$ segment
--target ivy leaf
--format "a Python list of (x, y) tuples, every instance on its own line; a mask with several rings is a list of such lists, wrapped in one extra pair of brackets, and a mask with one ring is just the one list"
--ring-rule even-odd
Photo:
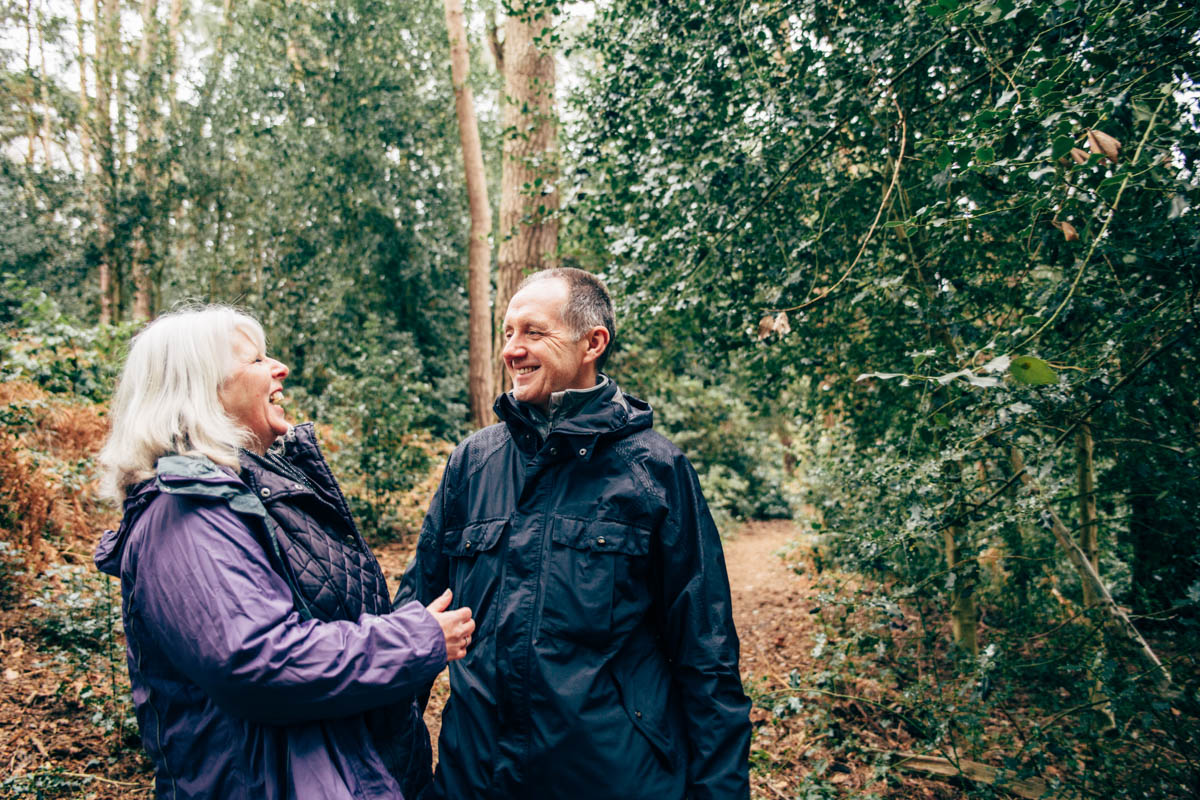
[(1057, 383), (1057, 375), (1047, 362), (1032, 356), (1020, 356), (1012, 361), (1009, 371), (1018, 382), (1028, 385), (1048, 385)]
[(1052, 159), (1058, 159), (1063, 157), (1070, 153), (1074, 147), (1074, 142), (1070, 137), (1064, 136), (1059, 136), (1054, 139), (1052, 147)]
[(1055, 87), (1055, 82), (1050, 79), (1042, 79), (1031, 91), (1032, 96), (1039, 98), (1051, 92)]

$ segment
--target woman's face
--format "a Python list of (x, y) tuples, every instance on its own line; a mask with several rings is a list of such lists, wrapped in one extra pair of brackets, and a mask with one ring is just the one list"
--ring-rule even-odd
[(283, 400), (282, 381), (289, 373), (288, 368), (280, 362), (266, 356), (246, 334), (239, 332), (234, 343), (234, 368), (221, 387), (219, 397), (227, 413), (237, 422), (253, 434), (257, 452), (262, 453), (280, 436), (286, 434), (289, 428), (282, 405)]

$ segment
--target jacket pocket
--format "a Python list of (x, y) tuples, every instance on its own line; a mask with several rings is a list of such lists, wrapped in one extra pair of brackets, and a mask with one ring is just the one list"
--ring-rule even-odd
[(491, 622), (495, 615), (492, 608), (499, 584), (501, 567), (500, 553), (503, 549), (500, 545), (509, 521), (505, 518), (474, 523), (463, 528), (447, 530), (443, 533), (442, 552), (448, 561), (449, 585), (453, 592), (452, 608), (466, 607), (471, 609), (478, 630), (482, 632)]
[(620, 668), (614, 667), (613, 678), (621, 698), (621, 704), (630, 722), (640, 735), (644, 737), (666, 770), (672, 773), (682, 765), (682, 757), (673, 734), (678, 733), (670, 723), (669, 697), (670, 693), (670, 680), (666, 665), (662, 665), (640, 675), (640, 679), (624, 674)]
[(617, 521), (604, 519), (590, 520), (559, 516), (552, 521), (550, 552), (548, 558), (541, 630), (545, 634), (572, 640), (597, 648), (605, 647), (618, 634), (633, 627), (649, 605), (649, 590), (646, 581), (651, 533), (646, 530)]

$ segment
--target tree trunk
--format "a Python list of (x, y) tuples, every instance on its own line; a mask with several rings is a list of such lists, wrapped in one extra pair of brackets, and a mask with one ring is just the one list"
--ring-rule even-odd
[(26, 44), (24, 64), (24, 80), (26, 108), (26, 131), (27, 147), (25, 160), (27, 169), (32, 170), (38, 129), (34, 105), (33, 70), (32, 54), (34, 25), (32, 0), (26, 0)]
[(96, 99), (94, 118), (84, 123), (91, 125), (92, 141), (95, 147), (97, 181), (93, 204), (96, 215), (99, 259), (98, 270), (100, 298), (100, 320), (103, 325), (118, 321), (121, 315), (119, 281), (114, 262), (112, 207), (115, 196), (115, 162), (111, 119), (112, 59), (111, 52), (115, 28), (119, 29), (118, 9), (115, 0), (93, 0), (95, 53)]
[[(50, 144), (52, 138), (51, 127), (50, 101), (48, 91), (49, 80), (46, 64), (44, 29), (44, 12), (39, 8), (38, 16), (37, 33), (40, 62), (39, 89), (39, 97), (42, 111), (40, 135), (46, 169), (52, 168)], [(66, 151), (64, 146), (64, 155)]]
[(152, 317), (151, 254), (150, 238), (152, 229), (151, 218), (156, 206), (156, 195), (152, 165), (154, 158), (154, 142), (151, 120), (155, 115), (152, 76), (157, 26), (157, 0), (142, 0), (142, 38), (139, 46), (137, 60), (138, 74), (137, 149), (134, 173), (138, 189), (146, 198), (133, 234), (131, 273), (134, 285), (133, 315), (136, 320), (148, 320)]
[(976, 561), (973, 554), (965, 551), (969, 551), (961, 492), (955, 490), (961, 483), (961, 465), (957, 462), (948, 462), (944, 465), (943, 474), (960, 497), (951, 512), (956, 522), (943, 529), (944, 553), (948, 573), (952, 579), (950, 592), (952, 635), (956, 644), (974, 657), (978, 657), (977, 612), (974, 591), (976, 580)]
[[(1027, 543), (1033, 541), (1033, 536), (1026, 523), (1018, 519), (1005, 528), (1005, 536), (1010, 554), (1015, 557), (1013, 572), (1013, 590), (1016, 594), (1015, 607), (1018, 612), (1024, 614), (1030, 612), (1029, 593), (1030, 572), (1025, 560)], [(1010, 463), (1023, 465), (1023, 460), (1018, 448), (1010, 447), (1008, 452)], [(1018, 494), (1018, 485), (1012, 484), (1007, 491), (1008, 499), (1015, 504)], [(1003, 474), (1003, 468), (999, 471)]]
[[(79, 99), (80, 109), (78, 131), (81, 155), (81, 173), (88, 205), (97, 215), (97, 219), (102, 221), (104, 216), (96, 189), (92, 148), (93, 111), (88, 90), (88, 60), (85, 45), (85, 31), (82, 0), (73, 0), (76, 19), (77, 53), (79, 68)], [(108, 261), (102, 256), (98, 265), (99, 323), (105, 325), (112, 323), (111, 293)]]
[[(554, 107), (555, 61), (549, 42), (552, 21), (542, 0), (517, 1), (505, 22), (505, 34), (500, 61), (505, 78), (503, 113), (504, 134), (496, 297), (494, 309), (497, 330), (501, 330), (508, 303), (525, 273), (555, 266), (558, 246), (557, 192), (558, 164)], [(498, 336), (496, 346), (497, 387), (503, 392), (512, 387), (498, 354), (503, 346), (503, 336)]]
[(469, 60), (462, 0), (445, 0), (445, 10), (450, 46), (452, 76), (471, 220), (469, 236), (468, 264), (469, 334), (469, 399), (473, 425), (478, 429), (492, 423), (492, 331), (489, 305), (490, 287), (490, 252), (491, 212), (487, 193), (486, 178), (473, 94), (469, 84)]
[[(1080, 519), (1079, 546), (1098, 574), (1098, 533), (1095, 488), (1095, 473), (1093, 455), (1093, 440), (1089, 423), (1082, 423), (1077, 431), (1077, 471)], [(1082, 593), (1084, 605), (1088, 607), (1094, 606), (1098, 599), (1095, 588), (1085, 579), (1082, 584)]]
[(180, 26), (184, 5), (182, 0), (171, 0), (168, 16), (167, 39), (167, 64), (166, 89), (170, 119), (177, 119), (177, 79), (179, 62)]
[[(1094, 443), (1089, 422), (1083, 422), (1076, 431), (1077, 447), (1077, 470), (1080, 522), (1078, 545), (1098, 575), (1099, 564), (1098, 529), (1095, 488)], [(1113, 730), (1116, 726), (1115, 715), (1105, 693), (1103, 682), (1097, 675), (1089, 689), (1089, 700), (1100, 717), (1103, 730)], [(1082, 595), (1084, 606), (1090, 608), (1096, 605), (1099, 599), (1095, 588), (1088, 580), (1082, 580)], [(1105, 649), (1102, 643), (1093, 654), (1093, 671), (1097, 672), (1104, 659)]]

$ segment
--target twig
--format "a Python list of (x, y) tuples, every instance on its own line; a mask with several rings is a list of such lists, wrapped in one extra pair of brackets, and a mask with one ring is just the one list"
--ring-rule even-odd
[[(693, 266), (683, 272), (680, 278), (685, 279), (697, 270), (707, 259), (710, 254), (714, 252), (751, 216), (764, 206), (783, 186), (806, 160), (808, 155), (846, 123), (848, 117), (840, 117), (829, 129), (794, 158), (782, 175), (774, 181), (763, 196), (753, 205), (737, 218)], [(892, 85), (951, 37), (946, 35), (920, 53), (893, 77), (888, 78), (888, 86)]]
[(900, 119), (901, 130), (900, 149), (895, 164), (891, 181), (885, 193), (875, 216), (861, 243), (860, 247), (852, 263), (835, 283), (813, 299), (793, 308), (781, 309), (783, 311), (797, 311), (809, 307), (827, 297), (843, 283), (855, 269), (876, 229), (898, 180), (906, 146), (907, 138), (906, 118), (894, 96), (893, 101)]
[[(1108, 214), (1100, 230), (1093, 239), (1085, 257), (1081, 262), (1075, 278), (1067, 294), (1051, 316), (1032, 334), (1018, 345), (1010, 350), (1010, 354), (1019, 350), (1040, 336), (1056, 318), (1073, 296), (1090, 261), (1114, 217), (1124, 191), (1133, 173), (1127, 171), (1110, 207)], [(1163, 94), (1162, 98), (1149, 120), (1145, 131), (1132, 159), (1129, 163), (1131, 168), (1136, 165), (1155, 123), (1157, 115), (1171, 94)]]
[[(1147, 354), (1100, 398), (1074, 420), (1052, 444), (1048, 449), (1053, 450), (1072, 434), (1087, 419), (1135, 376), (1151, 361), (1183, 339), (1188, 335), (1195, 323), (1188, 323), (1182, 327), (1174, 338)], [(987, 506), (1021, 478), (1027, 470), (1022, 466), (997, 489), (982, 501), (964, 510), (962, 514), (939, 525), (938, 530), (962, 520), (968, 519), (974, 514)]]

